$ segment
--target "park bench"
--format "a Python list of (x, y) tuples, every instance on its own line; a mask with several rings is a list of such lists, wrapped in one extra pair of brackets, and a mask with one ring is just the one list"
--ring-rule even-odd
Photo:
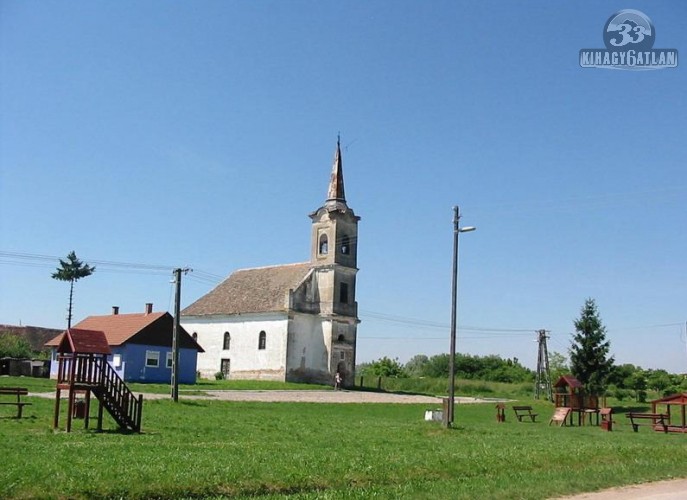
[(21, 396), (25, 396), (28, 395), (28, 389), (24, 388), (8, 387), (0, 387), (0, 396), (12, 396), (16, 397), (16, 401), (0, 401), (0, 405), (13, 405), (17, 407), (17, 418), (21, 418), (24, 405), (25, 406), (30, 405), (33, 403), (25, 402), (21, 401)]
[(531, 422), (535, 422), (538, 414), (532, 412), (533, 408), (530, 406), (513, 406), (514, 411), (518, 420), (518, 421), (522, 422), (524, 417), (530, 418)]
[[(630, 419), (634, 432), (638, 432), (638, 427), (641, 425), (649, 425), (652, 427), (662, 426), (664, 433), (668, 433), (668, 426), (667, 422), (668, 418), (668, 414), (654, 413), (649, 413), (627, 412), (626, 417)], [(650, 420), (650, 423), (646, 423), (646, 424), (638, 422), (640, 420)]]

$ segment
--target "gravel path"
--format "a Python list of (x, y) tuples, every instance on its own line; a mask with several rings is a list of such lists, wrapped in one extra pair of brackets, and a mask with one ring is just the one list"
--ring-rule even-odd
[(614, 488), (593, 493), (588, 493), (575, 496), (563, 497), (557, 500), (623, 500), (627, 499), (640, 500), (684, 500), (687, 496), (687, 479), (679, 479), (622, 487)]
[[(442, 398), (419, 395), (385, 393), (358, 391), (325, 391), (309, 390), (303, 391), (293, 390), (289, 391), (271, 390), (267, 391), (241, 390), (218, 390), (216, 391), (204, 391), (206, 395), (185, 395), (180, 391), (180, 399), (215, 399), (229, 401), (284, 402), (329, 403), (385, 403), (442, 405)], [(491, 401), (474, 398), (456, 397), (457, 404), (488, 402)], [(170, 397), (165, 394), (144, 394), (144, 399), (160, 399)]]

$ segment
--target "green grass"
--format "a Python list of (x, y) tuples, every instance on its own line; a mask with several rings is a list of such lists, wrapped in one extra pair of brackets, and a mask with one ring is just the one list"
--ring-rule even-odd
[[(0, 436), (4, 451), (0, 477), (0, 498), (204, 498), (251, 497), (312, 499), (317, 498), (515, 498), (536, 499), (652, 480), (687, 476), (687, 435), (663, 435), (644, 427), (634, 434), (622, 415), (615, 418), (621, 424), (611, 434), (594, 427), (557, 428), (546, 425), (553, 410), (549, 404), (529, 401), (539, 413), (540, 423), (517, 423), (508, 404), (506, 424), (496, 423), (494, 404), (459, 405), (456, 410), (457, 428), (449, 430), (422, 419), (426, 405), (357, 405), (289, 403), (249, 403), (214, 401), (145, 401), (142, 434), (121, 434), (108, 418), (104, 433), (83, 430), (83, 422), (76, 420), (72, 434), (51, 430), (54, 400), (29, 397), (33, 405), (25, 408), (25, 419), (12, 419), (13, 407), (0, 406)], [(61, 424), (64, 429), (65, 406), (63, 402)]]
[[(332, 386), (313, 384), (289, 383), (274, 381), (236, 380), (207, 380), (201, 379), (195, 384), (190, 385), (180, 384), (179, 389), (182, 394), (197, 393), (210, 390), (333, 390)], [(28, 388), (30, 392), (49, 392), (55, 390), (55, 380), (29, 377), (15, 377), (1, 376), (0, 381), (0, 386), (17, 387), (23, 387)], [(135, 392), (154, 393), (170, 393), (170, 384), (154, 384), (132, 383), (127, 385)]]
[[(363, 388), (375, 390), (379, 388), (386, 391), (433, 395), (431, 396), (446, 396), (448, 391), (448, 380), (444, 378), (389, 378), (363, 377)], [(462, 396), (467, 396), (483, 398), (510, 398), (514, 399), (532, 397), (533, 383), (527, 383), (514, 384), (474, 380), (456, 379), (456, 392)], [(360, 386), (360, 377), (356, 377), (356, 385)]]

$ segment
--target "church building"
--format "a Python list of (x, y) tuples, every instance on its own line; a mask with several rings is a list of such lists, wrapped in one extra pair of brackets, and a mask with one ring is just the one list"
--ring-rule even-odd
[(353, 385), (358, 317), (356, 297), (356, 285), (359, 217), (348, 207), (345, 196), (340, 144), (338, 140), (325, 204), (309, 215), (312, 220), (310, 262), (236, 270), (215, 288), (182, 311), (181, 322), (183, 328), (194, 336), (205, 351), (198, 354), (197, 368), (203, 378), (210, 378), (220, 371), (228, 379), (258, 379), (303, 382), (331, 383), (338, 371), (345, 385)]

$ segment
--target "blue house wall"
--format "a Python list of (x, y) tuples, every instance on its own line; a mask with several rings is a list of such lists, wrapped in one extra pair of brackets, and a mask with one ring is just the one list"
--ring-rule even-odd
[[(111, 347), (113, 353), (108, 356), (108, 362), (125, 382), (171, 383), (171, 367), (167, 367), (167, 353), (171, 353), (171, 347), (135, 344), (125, 344)], [(194, 384), (196, 380), (197, 358), (197, 349), (181, 348), (179, 352), (179, 383), (186, 384)], [(146, 351), (159, 352), (159, 362), (157, 367), (146, 366)], [(57, 378), (58, 365), (57, 360), (57, 349), (53, 347), (50, 369), (50, 378)], [(115, 362), (116, 355), (120, 357), (119, 367)]]
[[(128, 382), (170, 383), (171, 379), (171, 366), (168, 366), (167, 359), (171, 354), (171, 347), (138, 344), (126, 344), (122, 353), (123, 367), (123, 379)], [(179, 348), (179, 383), (186, 384), (194, 384), (196, 380), (197, 358), (197, 349)], [(146, 366), (146, 355), (148, 351), (159, 353), (158, 360), (158, 366)]]

